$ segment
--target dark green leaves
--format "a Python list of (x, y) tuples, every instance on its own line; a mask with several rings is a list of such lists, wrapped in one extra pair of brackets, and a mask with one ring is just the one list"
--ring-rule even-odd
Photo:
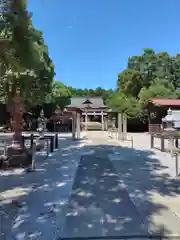
[(176, 98), (180, 96), (179, 90), (180, 84), (180, 53), (175, 56), (171, 56), (166, 52), (161, 52), (156, 54), (154, 50), (149, 48), (145, 48), (141, 56), (135, 56), (129, 57), (127, 67), (125, 70), (118, 74), (117, 87), (117, 91), (112, 97), (109, 102), (109, 105), (112, 109), (123, 112), (126, 112), (129, 118), (137, 117), (141, 115), (146, 112), (146, 105), (149, 98), (156, 97), (172, 98)]

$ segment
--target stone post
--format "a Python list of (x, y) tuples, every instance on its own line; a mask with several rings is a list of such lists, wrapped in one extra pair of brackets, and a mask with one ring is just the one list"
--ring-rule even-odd
[(113, 137), (114, 133), (116, 138), (116, 117), (113, 117), (112, 120), (112, 139)]
[(87, 124), (88, 120), (87, 111), (85, 113), (85, 130), (88, 130), (88, 128)]
[(102, 131), (104, 131), (104, 115), (102, 111), (101, 113), (101, 119)]
[(122, 114), (120, 113), (118, 113), (118, 140), (121, 140), (122, 138)]
[(106, 132), (108, 129), (108, 124), (107, 117), (105, 117), (104, 122), (104, 128)]
[(152, 135), (150, 135), (150, 148), (154, 148), (154, 136)]
[(112, 127), (113, 129), (116, 128), (116, 118), (114, 116), (112, 119)]
[(76, 124), (75, 120), (76, 118), (76, 114), (74, 111), (72, 114), (72, 139), (75, 140), (76, 136)]
[(127, 138), (127, 118), (126, 114), (123, 114), (123, 140), (126, 140)]
[(76, 114), (76, 128), (77, 136), (76, 137), (78, 141), (80, 138), (80, 123), (81, 125), (80, 118), (80, 114), (78, 111)]
[(175, 156), (175, 163), (176, 173), (176, 177), (178, 177), (179, 173), (179, 166), (178, 157), (178, 153), (176, 151)]

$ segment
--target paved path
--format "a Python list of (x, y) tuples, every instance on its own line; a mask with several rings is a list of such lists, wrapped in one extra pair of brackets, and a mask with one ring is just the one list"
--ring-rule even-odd
[(132, 134), (134, 139), (134, 148), (130, 148), (130, 143), (126, 142), (120, 142), (113, 140), (108, 141), (114, 146), (114, 154), (110, 154), (109, 157), (114, 164), (124, 186), (127, 190), (132, 201), (136, 207), (140, 215), (142, 220), (147, 227), (149, 232), (162, 233), (166, 235), (177, 235), (180, 239), (180, 230), (179, 226), (180, 212), (180, 182), (179, 178), (175, 178), (175, 163), (169, 153), (165, 153), (155, 150), (149, 149), (150, 138), (147, 133), (137, 134)]
[[(1, 207), (1, 212), (8, 213), (5, 215), (0, 214), (3, 219), (1, 226), (1, 231), (6, 233), (6, 238), (1, 235), (0, 240), (9, 239), (23, 240), (34, 239), (41, 239), (46, 240), (56, 239), (56, 237), (60, 235), (61, 230), (64, 221), (66, 208), (68, 204), (68, 200), (70, 195), (76, 172), (80, 158), (80, 143), (72, 141), (69, 138), (66, 137), (59, 139), (62, 151), (54, 153), (46, 159), (42, 156), (37, 156), (37, 170), (33, 173), (24, 173), (22, 170), (18, 169), (14, 171), (0, 171), (0, 197), (5, 200), (0, 201)], [(11, 216), (12, 208), (14, 210), (13, 219)], [(12, 233), (9, 231), (12, 223)]]
[[(159, 159), (157, 154), (146, 149), (141, 150), (136, 147), (132, 149), (116, 141), (109, 140), (106, 133), (98, 132), (91, 132), (87, 134), (87, 139), (79, 142), (70, 140), (65, 137), (61, 139), (61, 151), (53, 153), (47, 160), (42, 156), (38, 156), (37, 167), (37, 172), (24, 174), (18, 170), (14, 172), (5, 173), (1, 172), (0, 183), (0, 188), (1, 196), (7, 200), (1, 202), (3, 210), (9, 213), (9, 218), (4, 220), (3, 231), (11, 233), (7, 238), (1, 236), (1, 240), (8, 239), (24, 240), (33, 239), (46, 240), (77, 237), (89, 237), (147, 235), (144, 239), (148, 239), (149, 234), (168, 235), (180, 235), (180, 221), (178, 217), (180, 209), (180, 192), (178, 186), (178, 182), (170, 177), (166, 171), (166, 176), (162, 174), (164, 166)], [(12, 232), (10, 227), (7, 223), (12, 224)], [(12, 199), (18, 200), (12, 202)]]
[(145, 230), (137, 211), (130, 199), (126, 190), (122, 186), (120, 180), (112, 163), (108, 158), (108, 154), (112, 151), (101, 146), (99, 149), (95, 150), (95, 153), (91, 155), (86, 155), (81, 158), (74, 183), (73, 189), (69, 203), (65, 225), (63, 231), (63, 237), (86, 237), (113, 236), (117, 236), (139, 234), (147, 234), (147, 231)]

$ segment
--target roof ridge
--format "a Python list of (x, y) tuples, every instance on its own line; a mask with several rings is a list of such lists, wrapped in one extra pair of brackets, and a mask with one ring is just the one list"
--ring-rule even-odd
[(159, 97), (153, 97), (149, 99), (162, 99), (175, 100), (179, 100), (176, 98), (171, 98)]
[(91, 96), (87, 95), (89, 96), (73, 96), (70, 98), (89, 98), (87, 97), (96, 98), (103, 98), (103, 96)]
[(164, 98), (150, 98), (149, 101), (150, 102), (154, 104), (168, 106), (180, 106), (180, 99), (174, 99), (170, 98), (172, 99)]

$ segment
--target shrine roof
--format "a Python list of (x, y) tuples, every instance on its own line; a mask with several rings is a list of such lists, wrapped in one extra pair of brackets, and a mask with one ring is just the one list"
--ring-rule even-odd
[(155, 105), (164, 106), (180, 106), (180, 99), (172, 99), (158, 98), (152, 98), (148, 100), (150, 101), (149, 102)]
[(71, 119), (73, 115), (73, 111), (74, 113), (77, 112), (81, 113), (82, 112), (81, 109), (73, 107), (67, 109), (65, 108), (63, 112), (60, 110), (59, 113), (57, 108), (56, 114), (55, 112), (49, 119), (50, 120), (56, 120), (54, 121), (58, 120), (67, 119)]
[(85, 96), (81, 97), (72, 97), (71, 100), (71, 104), (66, 106), (68, 107), (66, 108), (72, 107), (83, 108), (87, 107), (84, 105), (88, 104), (90, 108), (95, 108), (93, 109), (100, 108), (108, 108), (106, 107), (108, 106), (104, 105), (103, 98), (101, 97), (94, 97), (88, 96)]

